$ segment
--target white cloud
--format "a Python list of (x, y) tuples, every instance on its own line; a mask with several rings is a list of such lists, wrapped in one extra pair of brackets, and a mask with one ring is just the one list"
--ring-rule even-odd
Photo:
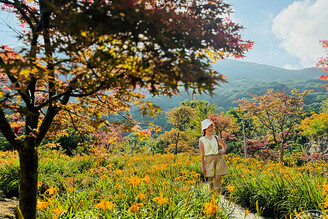
[(272, 32), (281, 40), (281, 46), (292, 55), (300, 59), (300, 64), (306, 67), (314, 66), (318, 59), (324, 55), (324, 51), (319, 42), (319, 40), (328, 40), (328, 30), (327, 26), (328, 16), (328, 0), (304, 0), (302, 1), (297, 1), (281, 11), (273, 20)]
[(283, 66), (284, 69), (291, 70), (298, 70), (302, 68), (300, 66), (287, 64)]

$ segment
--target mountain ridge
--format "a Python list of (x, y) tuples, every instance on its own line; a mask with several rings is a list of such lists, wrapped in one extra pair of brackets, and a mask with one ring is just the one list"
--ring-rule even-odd
[(250, 80), (269, 81), (285, 81), (290, 80), (295, 81), (293, 80), (301, 81), (299, 80), (318, 79), (324, 73), (321, 69), (311, 68), (305, 68), (297, 70), (293, 70), (281, 68), (274, 66), (249, 62), (234, 60), (222, 60), (213, 65), (212, 64), (212, 68), (223, 75), (227, 76), (229, 82), (237, 80), (247, 80), (252, 79)]

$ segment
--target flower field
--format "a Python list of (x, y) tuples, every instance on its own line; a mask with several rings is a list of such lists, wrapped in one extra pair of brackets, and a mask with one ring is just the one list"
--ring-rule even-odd
[(264, 215), (275, 216), (279, 218), (285, 216), (294, 217), (307, 210), (316, 210), (328, 214), (328, 166), (327, 162), (321, 161), (314, 163), (309, 163), (300, 166), (292, 162), (289, 167), (280, 163), (252, 158), (250, 159), (241, 158), (234, 155), (228, 155), (227, 158), (230, 165), (230, 173), (226, 178), (226, 182), (230, 184), (233, 188), (232, 195), (234, 200), (242, 206), (246, 206), (250, 209)]
[[(56, 151), (45, 149), (40, 151), (39, 178), (38, 218), (221, 218), (228, 218), (230, 213), (227, 206), (219, 206), (219, 196), (210, 194), (204, 185), (200, 165), (200, 158), (198, 154), (159, 154), (151, 155), (147, 154), (115, 155), (109, 154), (104, 151), (98, 151), (90, 155), (69, 157)], [(328, 165), (320, 162), (303, 166), (292, 165), (288, 167), (275, 162), (258, 160), (253, 158), (247, 159), (234, 155), (226, 155), (230, 171), (229, 175), (224, 177), (223, 186), (223, 193), (234, 201), (253, 211), (267, 215), (295, 217), (301, 211), (313, 209), (328, 213), (328, 184), (326, 172)], [(0, 152), (0, 189), (8, 194), (17, 189), (18, 171), (18, 162), (17, 155), (13, 152)]]

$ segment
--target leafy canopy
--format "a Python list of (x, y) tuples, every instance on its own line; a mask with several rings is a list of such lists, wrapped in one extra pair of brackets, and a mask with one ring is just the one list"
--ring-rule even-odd
[(192, 88), (193, 92), (213, 91), (215, 84), (224, 81), (224, 76), (210, 69), (210, 62), (228, 56), (243, 57), (245, 52), (252, 46), (251, 42), (242, 40), (239, 33), (241, 26), (223, 17), (231, 11), (231, 6), (221, 1), (138, 1), (134, 0), (112, 1), (59, 1), (19, 2), (7, 0), (0, 0), (4, 4), (3, 8), (17, 14), (20, 22), (25, 28), (20, 37), (25, 46), (19, 51), (14, 51), (5, 45), (1, 45), (0, 62), (0, 109), (6, 108), (21, 114), (22, 119), (26, 113), (37, 113), (40, 120), (38, 126), (45, 130), (39, 133), (35, 130), (33, 135), (38, 136), (38, 144), (42, 140), (53, 118), (62, 110), (72, 113), (64, 115), (66, 123), (77, 123), (79, 117), (95, 118), (94, 127), (108, 126), (104, 120), (100, 121), (105, 115), (127, 110), (130, 103), (142, 104), (153, 116), (160, 111), (151, 107), (151, 103), (143, 101), (142, 91), (146, 90), (154, 95), (165, 94), (171, 96), (179, 92), (179, 86), (182, 85), (186, 88)]

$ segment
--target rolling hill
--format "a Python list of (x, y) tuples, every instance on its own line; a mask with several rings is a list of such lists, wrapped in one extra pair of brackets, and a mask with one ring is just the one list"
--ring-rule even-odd
[(229, 81), (232, 82), (236, 80), (248, 80), (271, 81), (278, 81), (297, 80), (301, 80), (318, 79), (323, 73), (322, 69), (308, 68), (297, 70), (289, 70), (272, 66), (241, 61), (233, 60), (225, 60), (221, 61), (216, 63), (218, 64), (213, 65), (213, 69), (226, 76), (227, 76)]

